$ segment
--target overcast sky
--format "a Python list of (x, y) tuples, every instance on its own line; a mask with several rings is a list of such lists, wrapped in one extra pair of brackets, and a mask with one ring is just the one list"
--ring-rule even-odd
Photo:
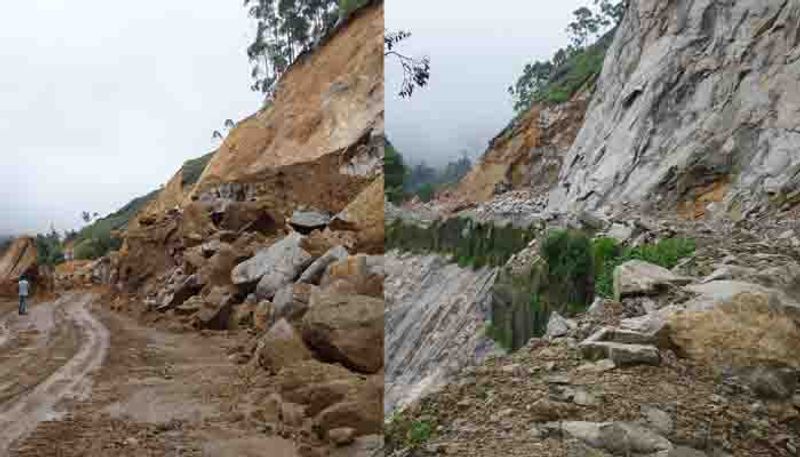
[(549, 59), (556, 50), (569, 42), (565, 30), (573, 12), (578, 7), (591, 4), (591, 0), (495, 0), (491, 1), (437, 0), (386, 0), (386, 28), (391, 31), (402, 29), (414, 33), (399, 49), (403, 53), (417, 56), (428, 55), (432, 62), (430, 86), (417, 91), (411, 99), (402, 100), (395, 95), (402, 80), (402, 71), (394, 60), (387, 61), (386, 112), (386, 128), (388, 136), (401, 153), (416, 161), (424, 160), (431, 164), (457, 157), (462, 150), (467, 150), (473, 158), (483, 152), (487, 144), (510, 120), (513, 114), (512, 103), (506, 89), (521, 73), (525, 63), (537, 59)]
[(7, 2), (0, 17), (0, 229), (0, 233), (44, 231), (52, 223), (60, 230), (79, 227), (82, 209), (106, 214), (167, 181), (184, 160), (206, 154), (217, 145), (210, 140), (213, 130), (221, 128), (225, 118), (239, 119), (258, 109), (260, 97), (249, 90), (249, 67), (244, 50), (248, 42), (250, 24), (240, 0), (153, 0), (123, 1), (91, 0), (26, 0)]

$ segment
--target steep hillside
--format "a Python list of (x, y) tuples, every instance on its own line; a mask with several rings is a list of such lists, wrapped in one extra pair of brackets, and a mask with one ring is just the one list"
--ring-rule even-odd
[(383, 417), (383, 193), (383, 89), (382, 66), (383, 2), (371, 1), (353, 12), (313, 49), (301, 56), (283, 75), (273, 101), (233, 127), (218, 152), (185, 165), (127, 226), (120, 252), (103, 257), (71, 275), (72, 283), (106, 283), (121, 293), (114, 302), (114, 310), (132, 313), (148, 324), (180, 332), (219, 331), (238, 340), (229, 355), (255, 385), (244, 394), (237, 407), (272, 433), (294, 440), (300, 455), (364, 455), (378, 443)]
[(38, 271), (36, 249), (34, 238), (22, 236), (15, 239), (0, 257), (0, 294), (13, 296), (16, 295), (16, 284), (20, 276), (24, 274), (33, 279), (36, 275)]
[(488, 267), (477, 270), (461, 268), (439, 255), (391, 254), (386, 256), (386, 315), (385, 319), (386, 337), (386, 375), (384, 408), (387, 415), (440, 387), (451, 380), (452, 376), (463, 368), (478, 362), (493, 349), (493, 345), (483, 333), (483, 326), (489, 309), (488, 298), (497, 269)]
[(286, 212), (301, 204), (332, 212), (340, 212), (350, 200), (375, 174), (381, 158), (368, 153), (376, 150), (372, 133), (383, 129), (382, 50), (382, 12), (375, 8), (367, 8), (313, 52), (302, 56), (282, 77), (275, 99), (263, 110), (239, 122), (229, 135), (200, 178), (193, 195), (201, 200), (224, 198), (236, 200), (268, 200), (273, 211)]
[(460, 183), (456, 193), (463, 196), (468, 203), (480, 203), (488, 200), (497, 194), (511, 190), (533, 188), (546, 192), (556, 183), (563, 159), (582, 124), (583, 118), (590, 96), (589, 91), (580, 91), (569, 101), (555, 105), (535, 104), (492, 141), (480, 161)]
[(706, 1), (652, 2), (633, 0), (609, 51), (586, 120), (560, 171), (558, 188), (550, 198), (550, 208), (593, 208), (624, 203), (657, 208), (675, 208), (686, 217), (697, 218), (712, 213), (726, 213), (736, 219), (771, 205), (786, 209), (796, 204), (800, 179), (800, 156), (796, 152), (800, 122), (800, 3), (794, 0), (780, 1), (747, 0), (733, 3)]
[[(550, 108), (534, 107), (498, 137), (461, 188), (480, 204), (457, 215), (504, 227), (509, 223), (536, 230), (536, 239), (501, 269), (491, 288), (488, 334), (512, 350), (450, 375), (451, 382), (398, 410), (385, 428), (391, 456), (457, 455), (462, 456), (792, 456), (800, 447), (800, 233), (797, 226), (800, 164), (798, 127), (800, 123), (800, 2), (748, 0), (729, 2), (686, 0), (663, 2), (633, 0), (615, 35), (583, 117), (557, 129), (565, 137), (550, 167), (538, 167), (529, 152), (542, 135), (537, 117)], [(401, 210), (419, 215), (404, 236), (414, 240), (439, 218), (453, 217), (436, 202), (425, 207), (409, 205)], [(424, 356), (428, 350), (465, 335), (445, 330), (403, 360)], [(466, 247), (474, 243), (468, 230), (453, 232)], [(527, 173), (549, 170), (544, 179), (527, 181)], [(439, 248), (418, 242), (410, 247), (418, 253)], [(449, 303), (443, 296), (428, 306), (434, 310)], [(405, 319), (426, 318), (427, 309)], [(386, 288), (398, 297), (409, 292)]]

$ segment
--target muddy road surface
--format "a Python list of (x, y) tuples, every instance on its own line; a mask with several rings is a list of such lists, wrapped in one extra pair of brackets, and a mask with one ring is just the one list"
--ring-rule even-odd
[(17, 315), (15, 302), (0, 300), (0, 456), (98, 457), (103, 456), (254, 456), (293, 457), (299, 455), (298, 446), (251, 419), (258, 402), (248, 397), (250, 379), (245, 366), (234, 364), (227, 356), (236, 339), (226, 334), (175, 334), (140, 325), (132, 318), (103, 309), (98, 296), (88, 293), (71, 293), (53, 301), (32, 304), (26, 317)]

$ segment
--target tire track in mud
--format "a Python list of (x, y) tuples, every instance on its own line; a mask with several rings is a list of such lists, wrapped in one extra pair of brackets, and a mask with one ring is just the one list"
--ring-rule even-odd
[[(63, 313), (64, 318), (51, 321), (50, 325), (55, 326), (73, 325), (78, 329), (80, 336), (77, 352), (52, 373), (25, 393), (0, 406), (0, 455), (6, 455), (12, 443), (33, 431), (40, 422), (58, 417), (59, 413), (56, 409), (59, 402), (67, 398), (79, 398), (87, 396), (91, 385), (89, 375), (101, 366), (109, 347), (109, 333), (105, 326), (92, 316), (88, 309), (92, 295), (72, 295), (61, 299), (55, 303), (39, 305), (43, 307), (50, 306)], [(13, 324), (12, 319), (4, 319), (6, 326), (6, 342), (12, 338)], [(57, 330), (44, 328), (44, 334)], [(36, 356), (37, 352), (32, 352), (29, 356)], [(0, 370), (4, 370), (1, 362)], [(52, 344), (53, 340), (47, 342)]]

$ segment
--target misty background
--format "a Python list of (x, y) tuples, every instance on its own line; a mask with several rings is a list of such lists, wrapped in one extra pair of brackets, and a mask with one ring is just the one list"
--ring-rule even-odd
[(396, 60), (388, 59), (386, 63), (386, 129), (388, 137), (407, 162), (441, 166), (465, 152), (473, 161), (483, 153), (489, 142), (514, 116), (512, 99), (506, 90), (521, 74), (526, 63), (539, 59), (550, 59), (555, 51), (569, 42), (566, 30), (575, 9), (592, 4), (590, 0), (564, 0), (559, 2), (520, 0), (498, 0), (490, 2), (447, 0), (390, 0), (385, 3), (387, 31), (407, 30), (413, 34), (396, 49), (401, 53), (417, 57), (428, 56), (431, 61), (431, 75), (428, 87), (416, 90), (410, 99), (401, 99), (397, 94), (403, 78), (402, 70)]
[(45, 232), (52, 224), (59, 231), (81, 227), (81, 211), (99, 212), (102, 216), (165, 183), (187, 159), (198, 157), (215, 149), (220, 142), (210, 140), (213, 130), (222, 130), (224, 119), (241, 119), (259, 108), (262, 96), (250, 91), (250, 68), (245, 51), (252, 35), (250, 22), (241, 1), (142, 0), (137, 2), (110, 2), (99, 0), (30, 0), (9, 3), (0, 16), (0, 139), (0, 235)]

